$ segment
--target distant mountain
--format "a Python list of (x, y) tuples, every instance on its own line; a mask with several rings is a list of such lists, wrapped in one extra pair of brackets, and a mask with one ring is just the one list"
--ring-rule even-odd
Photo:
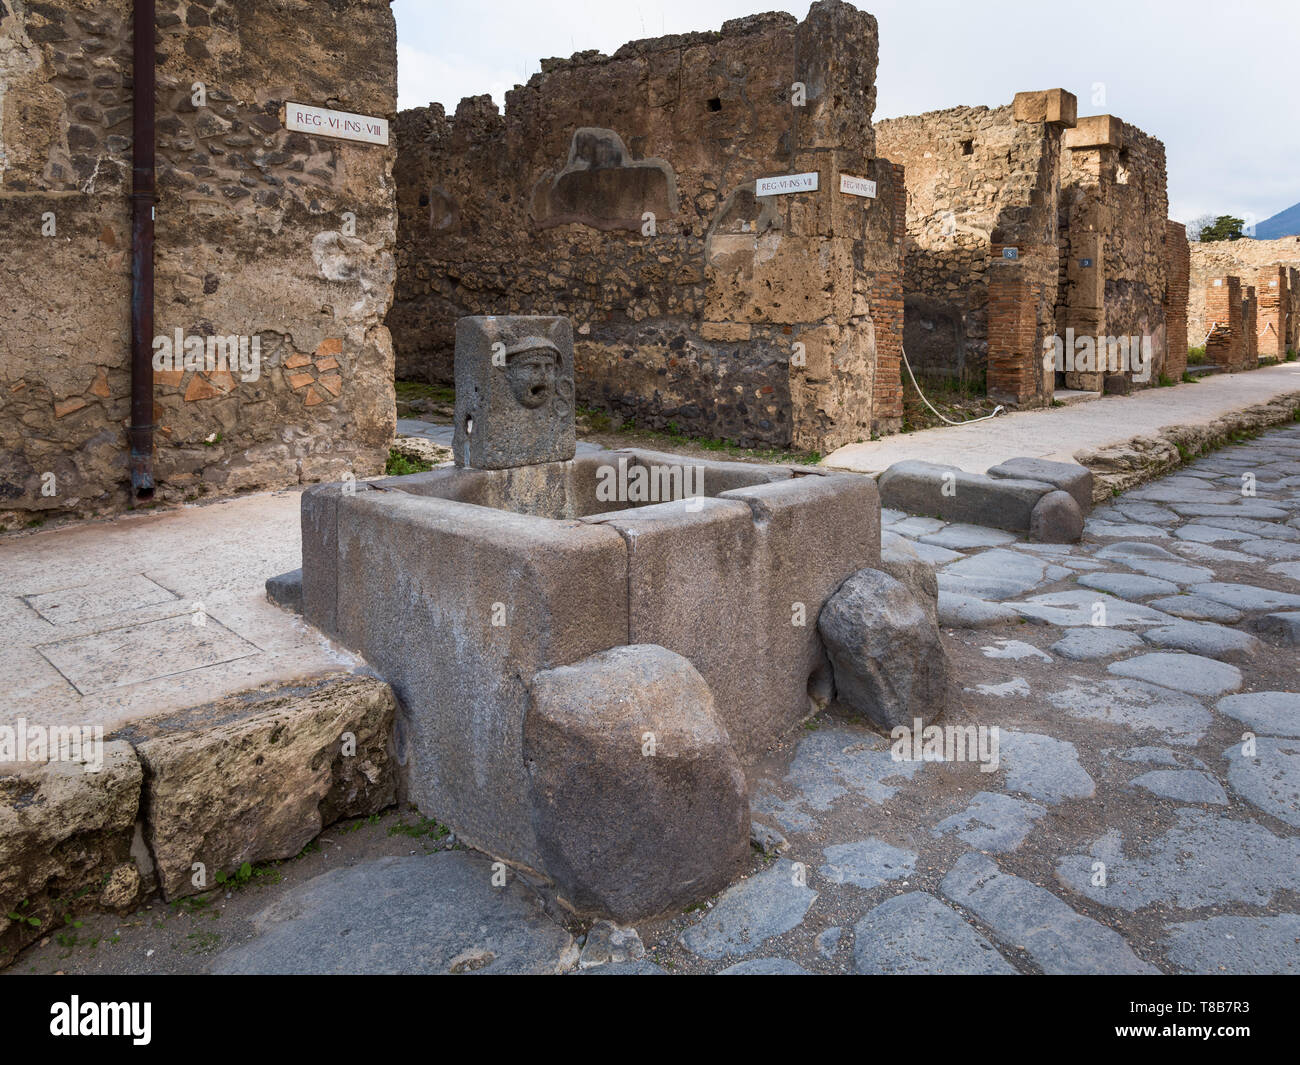
[(1300, 234), (1300, 202), (1255, 225), (1255, 239), (1267, 240)]

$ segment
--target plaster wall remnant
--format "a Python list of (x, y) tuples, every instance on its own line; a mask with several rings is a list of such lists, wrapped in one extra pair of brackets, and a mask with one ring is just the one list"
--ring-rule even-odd
[[(669, 427), (746, 444), (827, 450), (901, 425), (902, 171), (877, 153), (872, 125), (878, 34), (875, 18), (837, 0), (820, 0), (802, 22), (779, 12), (729, 21), (720, 30), (631, 42), (609, 56), (593, 52), (543, 61), (540, 74), (506, 94), (504, 114), (486, 97), (466, 98), (449, 117), (438, 104), (402, 112), (397, 119), (398, 271), (396, 300), (387, 320), (394, 337), (398, 377), (452, 383), (455, 323), (463, 316), (563, 315), (573, 320), (577, 401), (655, 429)], [(758, 178), (816, 172), (818, 189), (788, 195), (756, 196)], [(876, 181), (875, 198), (840, 192), (841, 173)]]
[[(394, 286), (394, 148), (288, 131), (282, 113), (287, 100), (391, 119), (396, 107), (396, 34), (386, 0), (333, 0), (329, 5), (158, 0), (156, 331), (171, 341), (177, 330), (204, 347), (201, 367), (155, 372), (156, 499), (169, 502), (381, 472), (396, 425), (391, 341), (384, 322)], [(111, 512), (128, 504), (126, 438), (130, 374), (131, 0), (68, 0), (63, 3), (0, 3), (0, 290), (7, 297), (0, 309), (0, 525), (22, 525), (38, 518)], [(207, 347), (232, 338), (260, 354), (259, 373), (207, 367)]]

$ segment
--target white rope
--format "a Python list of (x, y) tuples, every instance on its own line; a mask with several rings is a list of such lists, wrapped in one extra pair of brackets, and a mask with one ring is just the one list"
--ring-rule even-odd
[(954, 421), (948, 418), (938, 411), (923, 394), (920, 389), (906, 355), (905, 349), (900, 345), (900, 350), (911, 381), (921, 399), (934, 414), (947, 424), (956, 426), (975, 423), (980, 421), (992, 419), (1005, 412), (1003, 406), (998, 405), (991, 414), (962, 421)]

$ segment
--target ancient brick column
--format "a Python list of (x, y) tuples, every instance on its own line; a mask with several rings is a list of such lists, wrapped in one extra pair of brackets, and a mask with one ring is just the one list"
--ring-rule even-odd
[(1029, 280), (1016, 261), (1001, 258), (1004, 245), (994, 244), (992, 250), (994, 256), (988, 271), (988, 340), (987, 393), (998, 402), (1023, 404), (1034, 399), (1040, 392), (1039, 382), (1043, 375), (1043, 355), (1037, 313), (1041, 287)]
[(1242, 369), (1245, 356), (1243, 339), (1241, 280), (1236, 275), (1210, 279), (1206, 291), (1206, 324), (1209, 334), (1206, 344), (1206, 361), (1230, 372)]
[(1287, 340), (1289, 299), (1287, 267), (1273, 265), (1265, 268), (1259, 272), (1256, 286), (1257, 302), (1257, 330), (1258, 348), (1260, 357), (1284, 359), (1287, 351)]
[(1166, 283), (1163, 304), (1166, 322), (1166, 350), (1163, 373), (1174, 381), (1180, 380), (1186, 371), (1188, 350), (1188, 312), (1190, 261), (1190, 251), (1184, 225), (1171, 220), (1166, 223), (1165, 251)]
[(1242, 368), (1247, 369), (1257, 368), (1259, 360), (1259, 340), (1257, 330), (1257, 310), (1256, 287), (1246, 286), (1242, 301), (1242, 337), (1244, 350)]

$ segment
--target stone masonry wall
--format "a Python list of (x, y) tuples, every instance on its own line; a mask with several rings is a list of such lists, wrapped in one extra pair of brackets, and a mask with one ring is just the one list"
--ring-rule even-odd
[[(897, 426), (902, 416), (894, 331), (901, 325), (901, 172), (877, 154), (872, 127), (878, 30), (874, 18), (844, 3), (822, 0), (802, 23), (781, 13), (726, 22), (720, 31), (633, 42), (610, 56), (592, 53), (542, 62), (542, 72), (507, 94), (504, 115), (485, 97), (465, 99), (450, 118), (438, 104), (401, 113), (398, 120), (399, 241), (397, 298), (390, 316), (400, 377), (450, 383), (455, 319), (471, 314), (564, 314), (574, 321), (578, 401), (660, 429), (671, 422), (690, 432), (740, 441), (826, 450)], [(819, 191), (756, 198), (755, 178), (816, 171)], [(877, 181), (875, 199), (840, 193), (841, 172)]]
[[(394, 281), (393, 148), (285, 131), (281, 106), (288, 100), (384, 117), (396, 111), (395, 25), (387, 0), (280, 0), (158, 0), (156, 333), (161, 336), (243, 336), (260, 342), (260, 376), (193, 370), (157, 373), (155, 393), (157, 499), (171, 501), (380, 471), (395, 427), (391, 341), (383, 322)], [(43, 515), (110, 511), (128, 504), (126, 445), (130, 377), (131, 5), (128, 0), (0, 0), (0, 293), (0, 509), (0, 520), (12, 525)]]
[[(907, 176), (907, 234), (904, 253), (905, 344), (912, 367), (918, 371), (978, 382), (985, 380), (989, 351), (989, 276), (994, 240), (1008, 245), (1053, 246), (1052, 266), (1039, 277), (1009, 284), (1028, 293), (1028, 283), (1037, 282), (1048, 300), (1055, 295), (1055, 160), (1059, 151), (1059, 126), (1041, 121), (1018, 121), (1012, 104), (997, 108), (961, 107), (877, 122), (877, 151), (903, 165)], [(1032, 263), (1030, 251), (1019, 261)]]
[[(1203, 243), (1190, 242), (1191, 273), (1189, 309), (1189, 343), (1194, 346), (1201, 346), (1209, 329), (1206, 313), (1205, 295), (1208, 282), (1214, 278), (1232, 275), (1240, 277), (1245, 283), (1254, 284), (1263, 269), (1274, 265), (1287, 268), (1287, 296), (1286, 350), (1297, 350), (1297, 335), (1300, 330), (1300, 293), (1294, 284), (1300, 277), (1300, 237), (1292, 236), (1269, 241), (1249, 239)], [(1267, 343), (1261, 339), (1261, 355), (1270, 355)], [(1262, 315), (1261, 326), (1268, 320)]]
[[(1162, 142), (1112, 115), (1080, 117), (1075, 128), (1066, 134), (1061, 177), (1061, 271), (1065, 296), (1058, 306), (1057, 327), (1092, 336), (1150, 337), (1154, 364), (1148, 381), (1129, 380), (1138, 387), (1155, 385), (1169, 365), (1169, 327), (1165, 294), (1168, 286), (1166, 239), (1168, 208), (1165, 148)], [(1067, 385), (1099, 391), (1104, 372), (1067, 374)]]

